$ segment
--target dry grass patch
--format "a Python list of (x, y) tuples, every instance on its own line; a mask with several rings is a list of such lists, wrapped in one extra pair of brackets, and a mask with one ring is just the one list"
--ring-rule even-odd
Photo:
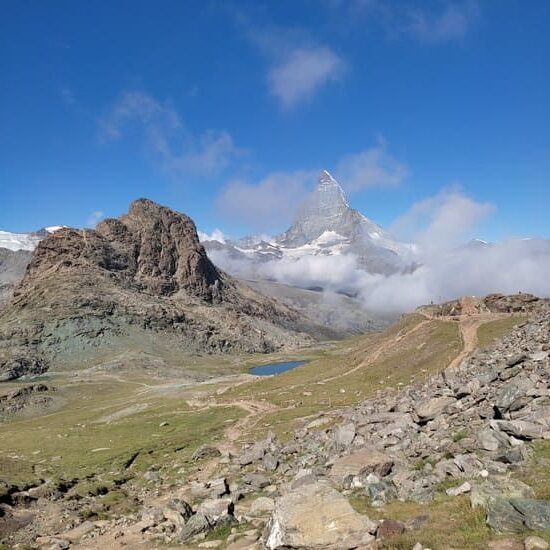
[(514, 315), (514, 316), (487, 322), (480, 326), (477, 331), (478, 345), (481, 348), (485, 348), (489, 346), (494, 342), (509, 333), (517, 325), (527, 320), (527, 316), (523, 315)]

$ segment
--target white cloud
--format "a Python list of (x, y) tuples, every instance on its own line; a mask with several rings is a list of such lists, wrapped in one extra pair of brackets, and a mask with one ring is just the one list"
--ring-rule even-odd
[(73, 91), (69, 88), (62, 88), (60, 94), (61, 92), (61, 97), (64, 103), (69, 106), (72, 106), (76, 104), (76, 98)]
[(257, 183), (251, 183), (241, 180), (234, 180), (227, 185), (216, 201), (216, 207), (221, 214), (227, 217), (251, 224), (257, 229), (263, 231), (268, 231), (275, 227), (290, 223), (307, 192), (318, 175), (318, 171), (297, 171), (293, 172), (272, 172)]
[(268, 80), (270, 91), (281, 103), (284, 108), (290, 108), (311, 98), (313, 94), (329, 83), (337, 80), (342, 76), (344, 68), (344, 61), (330, 48), (323, 46), (318, 47), (299, 47), (289, 52), (283, 61), (271, 68), (268, 74)]
[(433, 15), (429, 14), (422, 10), (416, 10), (409, 12), (409, 22), (406, 27), (407, 31), (421, 40), (430, 43), (445, 42), (462, 39), (471, 28), (479, 14), (479, 9), (476, 1), (471, 0), (469, 1), (448, 3), (441, 13)]
[(104, 218), (104, 212), (99, 210), (95, 210), (90, 213), (85, 226), (93, 228)]
[[(216, 200), (217, 210), (226, 218), (251, 224), (255, 230), (264, 231), (280, 230), (284, 225), (292, 222), (308, 193), (316, 183), (323, 167), (319, 167), (310, 170), (282, 171), (273, 172), (256, 182), (234, 180), (228, 183)], [(409, 175), (409, 168), (388, 153), (386, 144), (381, 138), (375, 146), (356, 154), (344, 156), (337, 164), (335, 175), (342, 186), (349, 192), (355, 192), (369, 188), (382, 187), (396, 187)]]
[(476, 201), (464, 193), (457, 185), (442, 190), (434, 196), (415, 203), (392, 227), (405, 232), (418, 243), (419, 254), (412, 258), (419, 266), (414, 271), (386, 276), (370, 274), (358, 268), (357, 258), (353, 255), (319, 256), (303, 256), (298, 259), (288, 258), (258, 264), (237, 260), (220, 251), (211, 253), (213, 261), (229, 272), (245, 277), (256, 277), (274, 279), (280, 282), (305, 288), (317, 286), (334, 291), (346, 291), (357, 295), (368, 309), (388, 313), (399, 313), (412, 310), (419, 305), (453, 299), (465, 295), (481, 296), (494, 292), (509, 293), (530, 292), (540, 296), (550, 296), (550, 240), (536, 239), (516, 239), (483, 246), (473, 246), (465, 244), (475, 233), (479, 223), (494, 211), (493, 205)]
[(343, 157), (337, 165), (336, 176), (347, 191), (354, 192), (369, 188), (397, 187), (410, 173), (407, 166), (400, 162), (387, 152), (387, 145), (381, 138), (376, 146), (358, 153)]
[(460, 245), (473, 237), (477, 226), (480, 222), (494, 212), (494, 206), (489, 203), (479, 203), (464, 193), (458, 184), (443, 189), (436, 195), (413, 204), (410, 209), (392, 224), (391, 232), (397, 235), (405, 240), (418, 243), (421, 249), (430, 254), (441, 250)]
[(125, 133), (133, 133), (143, 136), (146, 152), (159, 164), (163, 171), (173, 177), (178, 178), (190, 174), (205, 176), (218, 174), (231, 164), (230, 163), (244, 152), (236, 147), (230, 134), (226, 131), (208, 130), (201, 135), (196, 136), (186, 128), (176, 110), (167, 103), (161, 103), (154, 98), (140, 91), (123, 93), (100, 123), (101, 137), (103, 141), (113, 141), (121, 139)]
[(209, 241), (217, 241), (221, 243), (226, 243), (226, 236), (220, 229), (216, 228), (210, 234), (200, 231), (198, 231), (199, 240), (202, 242)]

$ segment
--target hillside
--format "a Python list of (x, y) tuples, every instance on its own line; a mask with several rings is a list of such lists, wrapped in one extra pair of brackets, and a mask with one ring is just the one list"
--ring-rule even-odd
[[(0, 430), (3, 447), (0, 457), (6, 487), (4, 528), (10, 543), (39, 541), (38, 546), (68, 542), (76, 548), (168, 547), (271, 548), (540, 548), (549, 537), (548, 422), (550, 303), (527, 295), (491, 296), (483, 300), (467, 299), (406, 315), (385, 331), (352, 338), (330, 348), (309, 351), (310, 363), (273, 377), (228, 376), (213, 378), (206, 384), (182, 384), (179, 379), (113, 378), (106, 373), (84, 374), (79, 378), (51, 377), (50, 388), (33, 394), (53, 399), (51, 413), (37, 423), (36, 409), (12, 413)], [(33, 521), (14, 533), (14, 523), (25, 514)], [(242, 368), (259, 363), (257, 355), (240, 364)], [(282, 353), (263, 361), (299, 357)], [(53, 520), (54, 515), (64, 515), (61, 524)]]
[(116, 358), (128, 351), (141, 351), (163, 360), (182, 354), (242, 352), (271, 352), (282, 348), (292, 349), (312, 343), (314, 337), (332, 336), (331, 331), (316, 326), (294, 310), (256, 292), (221, 271), (212, 264), (199, 242), (194, 224), (190, 218), (142, 198), (132, 204), (127, 215), (100, 223), (95, 230), (78, 230), (63, 228), (51, 234), (39, 243), (23, 279), (14, 292), (14, 297), (0, 314), (0, 375), (4, 380), (30, 373), (41, 373), (52, 367), (69, 367)]

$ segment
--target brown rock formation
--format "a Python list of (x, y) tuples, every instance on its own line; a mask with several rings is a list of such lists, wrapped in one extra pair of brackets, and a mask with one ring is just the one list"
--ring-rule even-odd
[(210, 353), (231, 351), (264, 352), (303, 345), (311, 341), (311, 333), (319, 334), (318, 329), (292, 309), (259, 294), (220, 271), (211, 263), (199, 241), (194, 223), (190, 218), (146, 199), (140, 199), (131, 204), (128, 214), (118, 219), (105, 220), (94, 230), (61, 229), (40, 242), (28, 267), (25, 277), (14, 293), (14, 298), (0, 315), (0, 378), (8, 379), (44, 369), (44, 365), (62, 361), (75, 361), (94, 350), (119, 352), (136, 348), (149, 353), (151, 348), (177, 353)]

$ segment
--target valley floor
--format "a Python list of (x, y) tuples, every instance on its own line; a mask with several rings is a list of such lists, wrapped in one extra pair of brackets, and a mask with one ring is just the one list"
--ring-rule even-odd
[[(279, 482), (252, 483), (233, 504), (240, 524), (219, 526), (205, 536), (178, 543), (164, 523), (175, 522), (174, 530), (180, 529), (179, 518), (166, 518), (175, 498), (197, 506), (206, 496), (198, 490), (226, 478), (229, 487), (246, 471), (247, 461), (241, 460), (248, 445), (275, 439), (282, 445), (291, 445), (297, 434), (326, 433), (341, 420), (343, 411), (359, 405), (367, 399), (388, 399), (402, 388), (421, 384), (448, 367), (457, 368), (477, 349), (484, 348), (526, 319), (521, 315), (488, 313), (438, 316), (427, 311), (405, 316), (385, 332), (373, 333), (305, 352), (305, 356), (233, 357), (220, 366), (211, 359), (194, 359), (193, 371), (205, 369), (213, 374), (200, 381), (170, 375), (167, 379), (144, 370), (89, 370), (56, 373), (32, 382), (3, 384), (0, 390), (0, 501), (6, 503), (0, 512), (0, 533), (6, 548), (159, 548), (163, 547), (256, 548), (269, 513), (249, 513), (256, 497), (267, 497), (266, 503), (279, 493)], [(354, 510), (373, 519), (392, 517), (408, 527), (403, 533), (377, 543), (380, 548), (411, 548), (417, 542), (429, 548), (488, 548), (489, 541), (503, 538), (492, 533), (479, 509), (472, 509), (466, 496), (450, 497), (444, 491), (457, 485), (454, 477), (451, 484), (437, 486), (434, 498), (427, 503), (394, 501), (375, 508), (362, 490), (347, 487), (343, 493)], [(540, 482), (548, 482), (549, 444), (544, 440), (514, 475), (532, 485), (540, 498), (549, 498)], [(259, 363), (308, 358), (308, 364), (273, 377), (253, 377), (246, 371)], [(13, 397), (15, 391), (30, 384), (45, 386), (29, 395)], [(509, 534), (504, 538), (521, 542), (527, 534)], [(154, 517), (157, 510), (165, 510), (165, 518)], [(303, 469), (308, 470), (308, 458), (304, 454)]]

